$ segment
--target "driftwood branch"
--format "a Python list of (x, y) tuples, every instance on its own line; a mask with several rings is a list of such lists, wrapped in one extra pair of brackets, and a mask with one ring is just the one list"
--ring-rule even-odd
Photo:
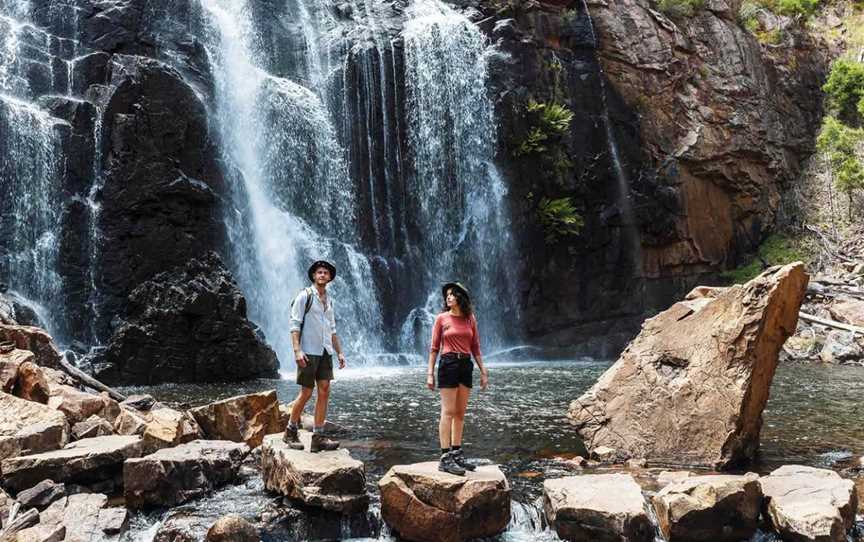
[(822, 325), (852, 332), (864, 335), (864, 328), (818, 317), (806, 313), (800, 312), (799, 317), (804, 320)]
[(119, 402), (126, 401), (126, 396), (83, 372), (66, 361), (65, 356), (59, 357), (59, 364), (62, 370), (68, 374), (78, 382), (89, 387), (97, 390), (106, 392), (111, 398)]
[(39, 521), (39, 512), (35, 509), (31, 509), (23, 514), (14, 516), (10, 514), (9, 522), (4, 528), (0, 529), (0, 542), (15, 542), (17, 537), (17, 533), (23, 530), (36, 525)]

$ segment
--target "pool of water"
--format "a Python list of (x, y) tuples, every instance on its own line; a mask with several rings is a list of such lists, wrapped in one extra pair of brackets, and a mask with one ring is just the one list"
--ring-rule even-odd
[[(544, 530), (537, 505), (544, 479), (573, 473), (562, 458), (585, 454), (584, 446), (565, 418), (568, 403), (593, 384), (611, 362), (603, 361), (539, 361), (489, 364), (490, 384), (488, 391), (473, 390), (466, 421), (464, 444), (467, 455), (499, 464), (512, 484), (514, 504), (514, 521), (501, 540), (509, 541), (556, 539), (548, 530)], [(437, 393), (425, 388), (425, 366), (366, 367), (338, 371), (332, 387), (329, 419), (347, 428), (342, 446), (351, 449), (352, 455), (365, 463), (373, 500), (372, 515), (377, 508), (375, 484), (392, 465), (433, 460), (438, 456), (437, 423), (439, 404)], [(864, 367), (789, 365), (779, 367), (765, 414), (760, 462), (750, 468), (763, 473), (786, 462), (830, 466), (849, 457), (864, 454), (864, 426), (860, 423), (864, 386)], [(127, 393), (146, 392), (171, 405), (189, 407), (241, 394), (275, 388), (282, 403), (292, 401), (298, 389), (289, 373), (284, 380), (261, 380), (229, 385), (167, 385), (144, 388), (126, 388)], [(249, 474), (241, 484), (225, 489), (206, 500), (188, 505), (189, 510), (209, 510), (214, 516), (234, 512), (255, 518), (271, 499), (264, 496), (259, 477)], [(136, 532), (143, 533), (161, 518), (158, 513), (136, 517)], [(368, 534), (378, 539), (388, 538), (385, 526), (381, 532), (374, 525)]]

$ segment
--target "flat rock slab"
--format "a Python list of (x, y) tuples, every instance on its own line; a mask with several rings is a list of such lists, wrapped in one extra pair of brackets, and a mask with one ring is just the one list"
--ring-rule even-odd
[(266, 435), (277, 433), (284, 429), (280, 422), (279, 405), (275, 389), (270, 391), (239, 396), (212, 403), (188, 411), (198, 423), (207, 438), (240, 442), (244, 442), (253, 448), (259, 446)]
[(857, 508), (858, 496), (853, 482), (842, 478), (834, 471), (798, 465), (784, 465), (759, 481), (765, 498), (765, 516), (777, 532), (786, 540), (828, 542), (845, 542), (846, 533), (852, 526)]
[(735, 542), (749, 539), (755, 533), (761, 509), (762, 495), (757, 474), (749, 473), (745, 475), (712, 475), (691, 477), (669, 484), (654, 496), (652, 500), (661, 531), (668, 542), (700, 542), (708, 540), (719, 542)]
[(40, 523), (17, 534), (19, 542), (41, 542), (45, 541), (70, 542), (117, 542), (128, 526), (128, 515), (126, 510), (121, 508), (106, 508), (108, 500), (104, 494), (78, 494), (67, 497), (63, 497), (53, 503), (40, 514)]
[(246, 444), (228, 441), (197, 440), (172, 448), (163, 449), (144, 457), (128, 459), (123, 466), (124, 492), (127, 506), (131, 508), (140, 508), (150, 506), (170, 506), (200, 497), (236, 478), (242, 462), (250, 450)]
[(61, 413), (44, 405), (18, 398), (0, 391), (0, 460), (10, 457), (59, 449), (68, 443), (69, 429), (65, 416)]
[(391, 468), (380, 481), (382, 517), (389, 526), (399, 533), (401, 539), (419, 542), (456, 542), (495, 535), (505, 530), (510, 520), (510, 489), (505, 476), (496, 465), (481, 466), (463, 476), (456, 476), (438, 471), (438, 462), (425, 462), (408, 465), (398, 465)]
[(654, 538), (654, 529), (646, 512), (646, 504), (640, 487), (631, 475), (625, 474), (597, 474), (548, 479), (544, 482), (544, 511), (550, 524), (563, 540), (583, 542), (652, 542)]
[(277, 492), (305, 505), (348, 514), (366, 509), (369, 500), (366, 490), (365, 469), (363, 463), (351, 457), (347, 449), (321, 452), (313, 454), (303, 450), (292, 450), (282, 439), (281, 433), (265, 437), (261, 449), (261, 466), (265, 487), (269, 490)]
[(141, 437), (115, 435), (85, 439), (71, 443), (62, 449), (48, 452), (5, 459), (2, 463), (2, 479), (5, 486), (18, 491), (34, 486), (41, 481), (47, 479), (59, 482), (87, 485), (114, 479), (121, 474), (125, 459), (141, 456), (142, 450)]

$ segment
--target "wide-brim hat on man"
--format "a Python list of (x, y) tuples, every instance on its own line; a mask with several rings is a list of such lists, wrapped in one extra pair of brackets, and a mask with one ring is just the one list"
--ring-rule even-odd
[(465, 296), (465, 297), (470, 299), (470, 295), (468, 289), (461, 283), (457, 281), (449, 282), (444, 284), (442, 288), (442, 296), (446, 301), (447, 293), (450, 289), (456, 289), (461, 291)]
[(308, 270), (307, 274), (310, 280), (310, 281), (314, 282), (314, 273), (318, 269), (323, 267), (329, 271), (331, 276), (331, 281), (335, 279), (336, 275), (336, 267), (329, 262), (323, 260), (319, 260), (312, 263)]

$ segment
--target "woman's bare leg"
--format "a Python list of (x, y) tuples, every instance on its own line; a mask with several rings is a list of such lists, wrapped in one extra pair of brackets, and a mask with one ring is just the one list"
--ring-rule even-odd
[(455, 407), (455, 411), (453, 415), (452, 426), (452, 445), (457, 446), (461, 446), (464, 426), (464, 420), (467, 409), (471, 389), (465, 386), (460, 384), (458, 388)]
[(458, 388), (440, 388), (441, 402), (441, 412), (439, 424), (439, 436), (440, 444), (442, 449), (451, 447), (451, 430), (454, 416), (457, 411)]

